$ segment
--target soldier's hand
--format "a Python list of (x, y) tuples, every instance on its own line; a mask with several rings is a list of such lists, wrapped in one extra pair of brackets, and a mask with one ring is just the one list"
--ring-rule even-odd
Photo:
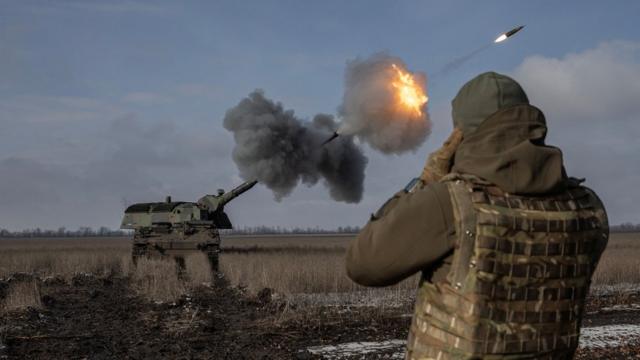
[(455, 128), (454, 129), (449, 137), (444, 143), (442, 147), (429, 155), (421, 175), (420, 178), (425, 184), (428, 183), (438, 181), (451, 171), (452, 161), (454, 155), (463, 138), (461, 129)]

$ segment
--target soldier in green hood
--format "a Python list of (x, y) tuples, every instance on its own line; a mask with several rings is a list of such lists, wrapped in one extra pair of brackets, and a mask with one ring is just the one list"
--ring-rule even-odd
[(350, 246), (346, 261), (348, 275), (357, 283), (369, 286), (385, 286), (394, 284), (418, 272), (422, 274), (408, 341), (406, 359), (571, 359), (577, 347), (585, 299), (593, 272), (608, 240), (608, 223), (604, 207), (594, 192), (566, 174), (560, 149), (545, 144), (547, 128), (544, 113), (530, 104), (524, 91), (516, 81), (504, 75), (489, 72), (481, 74), (464, 85), (452, 102), (454, 131), (442, 148), (430, 155), (418, 185), (397, 193), (375, 214)]

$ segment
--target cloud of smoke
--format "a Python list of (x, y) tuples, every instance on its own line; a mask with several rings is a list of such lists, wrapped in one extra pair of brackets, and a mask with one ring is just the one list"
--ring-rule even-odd
[(361, 200), (363, 191), (364, 171), (368, 160), (350, 136), (342, 136), (327, 146), (321, 146), (322, 142), (330, 136), (337, 126), (331, 115), (319, 114), (310, 122), (297, 118), (292, 110), (285, 110), (282, 105), (266, 98), (261, 90), (256, 90), (234, 107), (227, 111), (224, 120), (224, 127), (233, 133), (236, 144), (233, 150), (233, 158), (244, 180), (257, 180), (272, 190), (277, 200), (289, 194), (301, 182), (309, 186), (315, 185), (321, 178), (328, 189), (333, 200), (355, 203)]
[(345, 77), (345, 91), (342, 104), (338, 109), (342, 122), (338, 132), (343, 135), (354, 135), (362, 141), (367, 143), (373, 148), (387, 154), (398, 154), (417, 149), (424, 141), (431, 132), (431, 123), (426, 108), (426, 103), (418, 114), (400, 103), (398, 89), (392, 85), (398, 81), (398, 73), (396, 68), (411, 75), (422, 91), (426, 86), (426, 76), (421, 73), (410, 73), (401, 59), (384, 53), (379, 53), (365, 59), (358, 58), (348, 62)]

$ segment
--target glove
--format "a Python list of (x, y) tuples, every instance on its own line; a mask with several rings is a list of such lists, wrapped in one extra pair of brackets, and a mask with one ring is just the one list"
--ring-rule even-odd
[(454, 128), (450, 136), (444, 143), (441, 148), (435, 151), (429, 155), (420, 177), (420, 178), (425, 184), (438, 181), (451, 171), (452, 161), (454, 155), (463, 138), (462, 131), (458, 128)]

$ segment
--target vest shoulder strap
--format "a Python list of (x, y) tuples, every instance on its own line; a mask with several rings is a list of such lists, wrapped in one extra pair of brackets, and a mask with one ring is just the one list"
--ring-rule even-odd
[(446, 182), (448, 187), (453, 207), (456, 232), (456, 241), (454, 255), (450, 271), (448, 275), (447, 279), (454, 288), (460, 290), (464, 287), (465, 281), (469, 271), (475, 245), (476, 229), (476, 216), (471, 196), (472, 189), (464, 179), (457, 178)]

